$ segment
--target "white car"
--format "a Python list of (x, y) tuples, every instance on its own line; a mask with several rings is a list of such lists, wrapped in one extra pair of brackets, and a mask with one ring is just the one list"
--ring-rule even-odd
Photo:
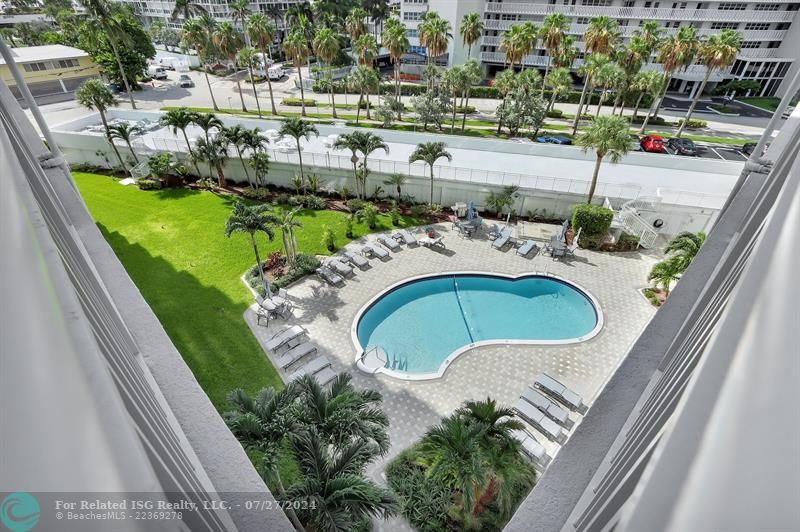
[(147, 70), (147, 74), (151, 77), (158, 80), (168, 79), (168, 75), (166, 70), (162, 66), (150, 65)]
[(267, 72), (268, 76), (271, 81), (276, 81), (281, 79), (284, 75), (284, 71), (282, 67), (278, 65), (276, 65), (269, 68)]

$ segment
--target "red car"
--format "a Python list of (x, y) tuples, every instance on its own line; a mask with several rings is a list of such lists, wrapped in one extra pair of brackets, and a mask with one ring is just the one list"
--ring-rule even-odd
[(662, 153), (666, 151), (664, 141), (662, 137), (653, 135), (654, 136), (645, 136), (641, 138), (640, 144), (643, 151), (647, 152)]

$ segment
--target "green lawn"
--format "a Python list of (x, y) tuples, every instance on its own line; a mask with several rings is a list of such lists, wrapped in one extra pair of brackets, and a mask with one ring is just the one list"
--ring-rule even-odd
[[(255, 262), (248, 236), (242, 235), (224, 237), (224, 225), (234, 200), (229, 196), (185, 189), (168, 189), (160, 191), (142, 191), (130, 186), (124, 187), (111, 178), (102, 175), (74, 172), (75, 179), (92, 216), (197, 379), (218, 410), (225, 411), (225, 396), (238, 386), (252, 393), (266, 386), (280, 387), (282, 382), (242, 318), (243, 313), (252, 301), (251, 295), (239, 279), (240, 275)], [(328, 254), (321, 242), (321, 226), (327, 223), (337, 234), (337, 246), (345, 245), (344, 213), (332, 211), (302, 211), (298, 218), (304, 226), (296, 232), (299, 250), (304, 253)], [(265, 237), (259, 237), (264, 258), (269, 251), (280, 249), (279, 231), (274, 242), (268, 243)], [(377, 231), (391, 228), (389, 216), (381, 215)], [(360, 237), (369, 232), (365, 225), (355, 224), (354, 233)], [(403, 219), (402, 225), (421, 223), (410, 219)]]
[(737, 100), (763, 109), (772, 112), (776, 111), (778, 106), (780, 102), (780, 99), (775, 97), (746, 97), (742, 98), (736, 98)]

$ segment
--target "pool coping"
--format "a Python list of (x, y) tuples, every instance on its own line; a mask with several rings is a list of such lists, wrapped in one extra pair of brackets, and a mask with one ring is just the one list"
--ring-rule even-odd
[[(533, 272), (518, 274), (508, 274), (485, 271), (460, 270), (454, 271), (432, 273), (413, 276), (391, 284), (369, 299), (357, 312), (351, 325), (351, 340), (356, 350), (355, 363), (359, 370), (368, 374), (382, 374), (403, 381), (420, 381), (433, 380), (442, 378), (449, 367), (459, 356), (475, 348), (492, 345), (565, 345), (582, 343), (592, 339), (600, 333), (604, 324), (604, 316), (601, 305), (591, 292), (580, 285), (563, 277), (547, 272)], [(377, 301), (386, 294), (403, 285), (423, 279), (435, 277), (451, 276), (452, 275), (478, 275), (505, 278), (513, 280), (528, 277), (541, 277), (550, 278), (566, 284), (582, 293), (590, 301), (594, 308), (597, 316), (597, 322), (594, 328), (586, 334), (576, 338), (557, 340), (485, 340), (465, 345), (454, 351), (443, 360), (436, 372), (411, 374), (382, 367), (374, 370), (366, 366), (362, 361), (366, 353), (357, 336), (357, 327), (363, 314)]]

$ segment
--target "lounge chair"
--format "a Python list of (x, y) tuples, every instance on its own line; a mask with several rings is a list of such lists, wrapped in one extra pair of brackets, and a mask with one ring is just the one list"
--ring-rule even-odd
[(487, 235), (490, 240), (494, 240), (498, 238), (500, 236), (502, 229), (498, 224), (493, 224), (492, 228), (488, 231)]
[(345, 251), (342, 256), (347, 259), (348, 262), (361, 269), (364, 269), (369, 266), (369, 262), (364, 256), (353, 251)]
[(516, 251), (517, 255), (526, 256), (533, 251), (538, 249), (536, 242), (532, 240), (525, 240), (522, 244)]
[(427, 236), (420, 241), (423, 246), (431, 248), (438, 247), (445, 249), (446, 247), (443, 241), (443, 236), (441, 235), (434, 238), (427, 237)]
[(326, 266), (322, 266), (316, 270), (316, 273), (323, 279), (331, 285), (335, 285), (344, 283), (344, 278)]
[(541, 373), (536, 379), (534, 383), (534, 387), (551, 397), (571, 410), (582, 412), (585, 407), (580, 396), (546, 373)]
[(556, 441), (562, 443), (566, 437), (561, 427), (556, 423), (551, 420), (542, 412), (524, 399), (520, 398), (514, 408), (518, 412), (519, 416), (529, 423), (551, 441)]
[(398, 241), (402, 241), (408, 246), (415, 246), (419, 244), (416, 238), (411, 232), (406, 229), (402, 229), (393, 235), (393, 238)]
[(571, 244), (565, 247), (565, 256), (574, 256), (574, 252), (577, 251), (579, 238), (582, 231), (582, 226), (575, 235)]
[(306, 341), (293, 347), (281, 355), (276, 361), (277, 364), (282, 370), (287, 368), (302, 358), (310, 354), (317, 352), (317, 347), (310, 342)]
[(376, 257), (382, 259), (389, 257), (389, 252), (374, 243), (370, 242), (363, 247), (362, 252), (363, 254)]
[(509, 243), (511, 238), (512, 232), (511, 228), (506, 227), (502, 229), (500, 234), (491, 244), (493, 248), (498, 249), (502, 249), (505, 245)]
[(265, 343), (264, 347), (269, 351), (274, 352), (294, 340), (300, 337), (306, 333), (305, 329), (299, 325), (295, 325), (285, 328), (274, 335)]
[(552, 401), (536, 389), (527, 386), (520, 397), (524, 399), (536, 407), (552, 420), (565, 427), (571, 426), (571, 422), (567, 411)]
[(347, 277), (353, 275), (354, 271), (352, 267), (336, 259), (331, 259), (327, 262), (327, 266), (343, 277)]
[(513, 430), (511, 433), (512, 437), (520, 442), (522, 449), (527, 456), (542, 467), (546, 467), (551, 459), (547, 454), (545, 449), (534, 437), (524, 430)]
[(336, 378), (337, 374), (331, 367), (327, 367), (313, 375), (316, 379), (320, 386), (324, 386), (328, 384)]
[(559, 240), (552, 240), (549, 250), (551, 257), (554, 259), (565, 256), (567, 252), (567, 247), (565, 243)]
[(307, 375), (313, 375), (325, 368), (330, 366), (331, 364), (327, 357), (323, 356), (319, 356), (301, 367), (289, 375), (286, 380), (290, 382)]
[(395, 252), (401, 249), (399, 244), (395, 240), (390, 237), (386, 235), (378, 235), (376, 239), (380, 243), (382, 244), (390, 250)]

